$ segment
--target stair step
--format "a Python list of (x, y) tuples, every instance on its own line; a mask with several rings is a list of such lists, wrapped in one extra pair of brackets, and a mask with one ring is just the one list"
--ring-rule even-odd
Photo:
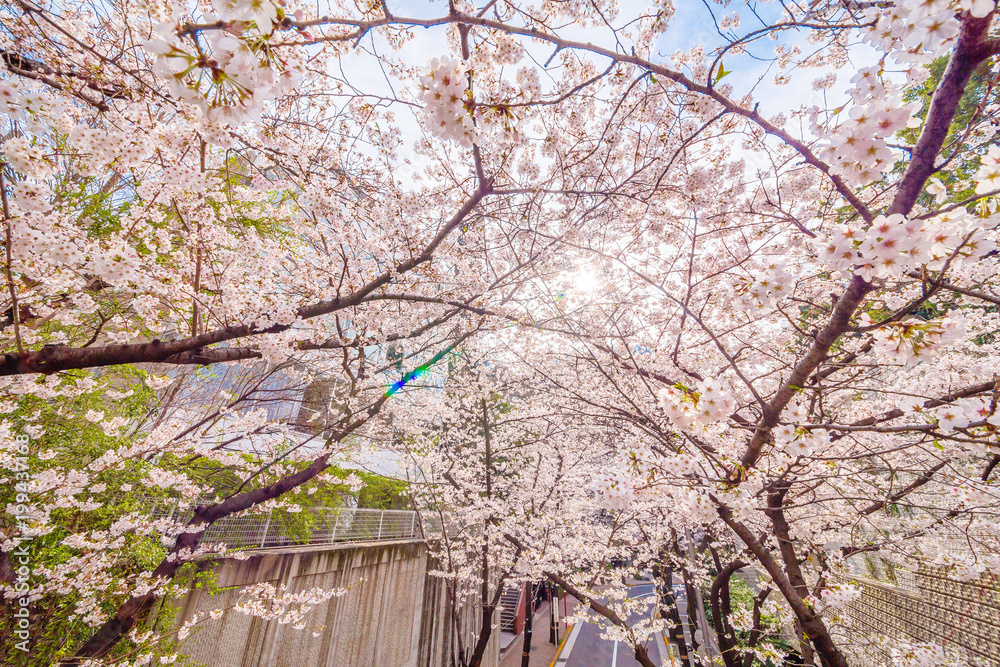
[(507, 587), (501, 595), (501, 603), (500, 626), (501, 631), (513, 632), (515, 624), (517, 605), (521, 592), (520, 587)]

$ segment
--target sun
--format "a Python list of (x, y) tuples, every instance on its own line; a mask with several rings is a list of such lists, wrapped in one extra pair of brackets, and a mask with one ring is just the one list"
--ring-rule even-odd
[(587, 293), (592, 292), (599, 287), (599, 277), (593, 270), (585, 268), (578, 271), (574, 276), (572, 280), (573, 286), (577, 291)]

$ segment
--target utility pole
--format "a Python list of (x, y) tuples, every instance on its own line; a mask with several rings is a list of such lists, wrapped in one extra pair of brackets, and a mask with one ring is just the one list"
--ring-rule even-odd
[(550, 583), (546, 583), (549, 593), (550, 619), (550, 636), (549, 643), (557, 646), (559, 641), (558, 632), (558, 592), (555, 586)]

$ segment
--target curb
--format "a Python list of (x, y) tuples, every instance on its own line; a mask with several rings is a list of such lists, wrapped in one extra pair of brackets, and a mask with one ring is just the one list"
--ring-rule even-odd
[[(665, 632), (660, 632), (661, 636), (663, 640), (665, 646), (667, 650), (669, 659), (670, 659), (671, 667), (676, 667), (677, 664), (674, 658), (674, 648), (673, 644), (670, 639)], [(662, 616), (657, 610), (657, 618), (663, 620)]]
[(549, 666), (550, 667), (555, 667), (560, 658), (560, 656), (575, 626), (567, 626), (566, 633), (558, 648), (555, 656)]

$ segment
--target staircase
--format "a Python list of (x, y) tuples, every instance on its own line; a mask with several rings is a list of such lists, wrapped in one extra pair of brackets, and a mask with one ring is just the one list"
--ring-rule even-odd
[(518, 608), (518, 604), (521, 596), (522, 586), (507, 586), (501, 596), (500, 631), (516, 634), (515, 626)]

